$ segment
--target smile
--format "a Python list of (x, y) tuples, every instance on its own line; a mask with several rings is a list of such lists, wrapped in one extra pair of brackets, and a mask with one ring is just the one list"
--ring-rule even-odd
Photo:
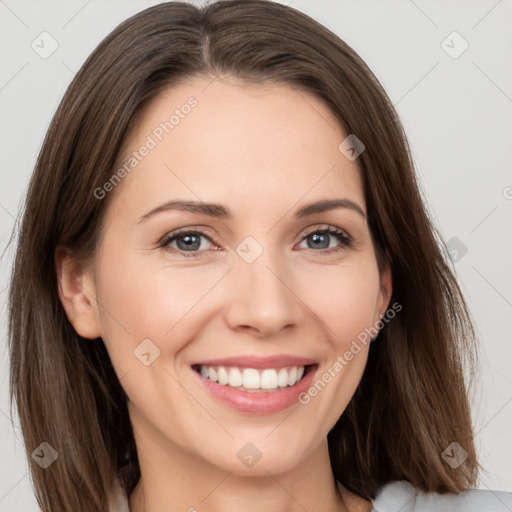
[(303, 377), (305, 370), (305, 366), (293, 366), (281, 368), (269, 368), (263, 369), (217, 366), (197, 365), (194, 369), (200, 373), (202, 377), (223, 386), (227, 386), (249, 392), (267, 391), (283, 389), (297, 384)]
[(191, 365), (191, 369), (205, 393), (216, 402), (242, 413), (255, 415), (263, 415), (276, 413), (298, 404), (298, 396), (308, 388), (313, 380), (319, 366), (316, 360), (302, 357), (288, 355), (262, 356), (241, 356), (197, 362)]

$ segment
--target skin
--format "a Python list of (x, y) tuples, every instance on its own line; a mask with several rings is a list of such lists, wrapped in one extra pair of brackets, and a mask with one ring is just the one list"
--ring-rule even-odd
[[(297, 404), (280, 413), (251, 415), (234, 410), (210, 395), (202, 386), (190, 366), (197, 361), (229, 356), (287, 354), (313, 358), (319, 365), (317, 376), (326, 371), (364, 329), (375, 324), (387, 309), (391, 293), (390, 269), (379, 270), (366, 218), (352, 209), (338, 208), (301, 218), (293, 216), (298, 207), (324, 199), (348, 199), (367, 212), (358, 163), (349, 161), (337, 148), (346, 136), (327, 106), (313, 96), (281, 85), (243, 85), (232, 80), (199, 77), (161, 93), (140, 116), (123, 149), (119, 162), (143, 145), (149, 133), (193, 95), (199, 104), (111, 191), (102, 234), (92, 267), (84, 267), (65, 249), (59, 250), (60, 296), (68, 316), (77, 332), (87, 338), (102, 337), (129, 400), (129, 408), (143, 477), (130, 497), (131, 511), (188, 510), (228, 512), (232, 510), (258, 511), (371, 510), (371, 504), (351, 494), (339, 483), (340, 500), (330, 466), (326, 437), (356, 390), (366, 364), (368, 344), (306, 405)], [(173, 199), (196, 200), (222, 204), (232, 212), (232, 219), (220, 219), (184, 211), (166, 210), (139, 222), (145, 213)], [(175, 241), (169, 247), (158, 247), (159, 239), (183, 226), (206, 232), (196, 257), (185, 257)], [(353, 241), (347, 247), (334, 234), (326, 237), (330, 249), (317, 248), (306, 235), (329, 226), (343, 230)], [(160, 349), (160, 356), (146, 367), (133, 354), (143, 339), (149, 339)], [(255, 262), (247, 263), (235, 249), (249, 235), (264, 249)], [(251, 469), (242, 464), (236, 453), (249, 441), (263, 454)]]

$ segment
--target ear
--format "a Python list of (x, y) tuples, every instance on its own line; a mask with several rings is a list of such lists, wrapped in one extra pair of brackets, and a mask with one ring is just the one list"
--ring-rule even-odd
[(90, 271), (83, 266), (75, 255), (67, 249), (62, 247), (58, 247), (55, 254), (55, 260), (57, 276), (59, 297), (65, 310), (68, 319), (78, 334), (85, 338), (95, 339), (101, 336), (100, 319), (96, 295), (96, 289), (94, 281)]
[(392, 276), (391, 267), (388, 260), (384, 265), (380, 275), (380, 289), (377, 303), (376, 312), (376, 316), (375, 321), (379, 321), (388, 309), (392, 294)]

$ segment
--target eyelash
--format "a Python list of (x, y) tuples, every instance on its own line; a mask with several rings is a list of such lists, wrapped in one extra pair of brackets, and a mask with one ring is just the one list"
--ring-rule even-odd
[[(326, 254), (331, 254), (334, 252), (338, 252), (344, 249), (351, 247), (353, 240), (344, 230), (330, 226), (323, 227), (319, 228), (318, 226), (303, 235), (300, 241), (301, 243), (313, 234), (326, 234), (338, 237), (339, 241), (341, 242), (339, 246), (318, 250), (307, 248), (315, 253)], [(194, 230), (187, 228), (183, 228), (179, 230), (165, 235), (158, 243), (159, 248), (169, 249), (168, 245), (175, 240), (184, 235), (191, 235), (202, 236), (206, 238), (215, 246), (215, 243), (206, 233), (200, 230)], [(174, 253), (175, 252), (185, 257), (198, 257), (206, 250), (192, 251), (189, 252), (178, 249), (172, 248)]]

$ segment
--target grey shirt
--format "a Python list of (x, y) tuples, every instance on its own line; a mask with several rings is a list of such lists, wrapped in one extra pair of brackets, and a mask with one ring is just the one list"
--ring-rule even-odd
[[(499, 491), (483, 490), (471, 490), (456, 494), (448, 494), (424, 493), (414, 488), (410, 483), (403, 481), (388, 484), (381, 488), (376, 497), (372, 502), (373, 507), (372, 512), (512, 512), (512, 493)], [(111, 512), (129, 512), (129, 505), (126, 495), (119, 490), (117, 505)]]
[(456, 494), (423, 493), (415, 488), (408, 482), (402, 481), (388, 484), (381, 488), (372, 504), (374, 512), (460, 512), (512, 512), (512, 493), (499, 491), (483, 490), (471, 490)]

